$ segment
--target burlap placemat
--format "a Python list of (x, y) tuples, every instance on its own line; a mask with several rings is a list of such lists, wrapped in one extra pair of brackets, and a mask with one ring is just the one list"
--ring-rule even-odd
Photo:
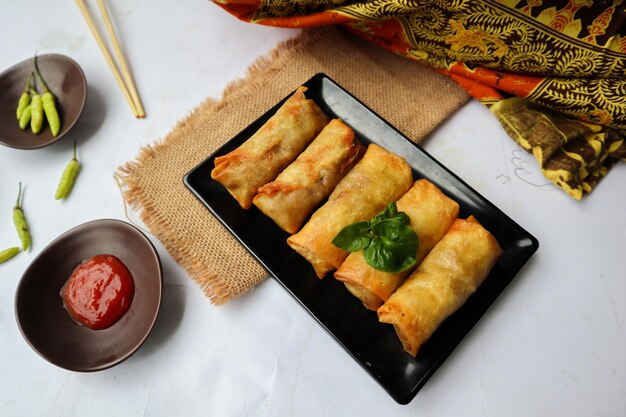
[(450, 114), (469, 99), (467, 94), (453, 82), (431, 69), (361, 40), (333, 26), (304, 32), (296, 38), (282, 44), (252, 65), (244, 78), (229, 84), (220, 100), (208, 99), (197, 107), (161, 141), (142, 149), (136, 159), (119, 168), (115, 174), (122, 186), (124, 199), (173, 257), (200, 286), (213, 303), (222, 304), (244, 292), (263, 280), (268, 274), (254, 259), (183, 185), (182, 177), (219, 147), (313, 75), (324, 72), (417, 143)]

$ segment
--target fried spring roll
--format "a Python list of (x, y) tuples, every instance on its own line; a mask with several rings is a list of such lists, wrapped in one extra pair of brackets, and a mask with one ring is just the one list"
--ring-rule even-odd
[(257, 132), (236, 149), (229, 153), (215, 158), (215, 167), (211, 173), (211, 177), (222, 184), (244, 209), (250, 208), (259, 187), (275, 179), (281, 171), (295, 159), (317, 135), (328, 122), (328, 118), (312, 100), (305, 98), (304, 93), (307, 87), (299, 87), (296, 91)]
[(315, 212), (310, 219), (298, 233), (287, 239), (289, 245), (312, 264), (318, 277), (322, 278), (330, 271), (338, 268), (349, 253), (335, 246), (331, 243), (339, 231), (351, 223), (368, 220), (381, 211), (388, 203), (397, 199), (409, 189), (413, 181), (411, 168), (404, 159), (374, 144), (370, 144), (363, 157), (354, 167), (338, 184), (326, 203)]
[[(426, 179), (422, 179), (415, 182), (411, 189), (397, 201), (398, 211), (405, 212), (410, 219), (410, 225), (415, 231), (420, 239), (416, 257), (418, 265), (446, 233), (458, 215), (459, 209), (458, 203), (444, 195), (436, 186)], [(348, 290), (363, 302), (367, 309), (376, 310), (385, 302), (410, 273), (410, 269), (399, 273), (384, 272), (373, 268), (365, 260), (362, 250), (349, 255), (334, 275), (339, 281), (343, 281)]]
[(415, 357), (419, 349), (431, 336), (442, 322), (465, 303), (487, 276), (501, 253), (501, 249), (495, 238), (471, 215), (467, 220), (456, 219), (448, 232), (426, 257), (418, 267), (378, 310), (379, 321), (392, 324), (406, 351)]
[(365, 148), (355, 137), (353, 130), (338, 119), (334, 119), (328, 124), (298, 158), (291, 164), (273, 181), (259, 188), (253, 202), (258, 208), (284, 230), (292, 234), (296, 233), (315, 208), (330, 195), (336, 185), (354, 165), (362, 154)]

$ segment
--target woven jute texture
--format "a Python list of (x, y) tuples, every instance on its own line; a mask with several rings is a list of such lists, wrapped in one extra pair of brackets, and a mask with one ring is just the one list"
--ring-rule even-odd
[(124, 199), (171, 255), (199, 285), (214, 304), (222, 304), (250, 289), (269, 275), (235, 239), (183, 185), (182, 177), (219, 147), (313, 75), (324, 72), (417, 143), (450, 114), (468, 100), (466, 93), (446, 77), (427, 67), (393, 54), (334, 27), (327, 27), (302, 32), (298, 37), (281, 44), (267, 55), (260, 58), (249, 68), (245, 77), (230, 84), (219, 100), (207, 99), (196, 108), (163, 139), (142, 149), (136, 158), (118, 169), (115, 175), (122, 187)]

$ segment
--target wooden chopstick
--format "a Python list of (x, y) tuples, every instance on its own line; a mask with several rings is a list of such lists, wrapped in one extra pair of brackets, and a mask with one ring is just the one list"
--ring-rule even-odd
[(138, 113), (138, 117), (142, 118), (146, 116), (140, 99), (135, 86), (133, 78), (129, 70), (118, 40), (113, 27), (109, 14), (105, 5), (104, 0), (98, 0), (98, 5), (104, 20), (105, 26), (111, 39), (113, 47), (115, 53), (121, 68), (122, 74), (124, 77), (125, 81), (135, 105)]
[[(112, 57), (93, 20), (84, 0), (75, 0), (78, 6), (101, 51), (130, 107), (135, 117), (140, 118), (145, 117), (144, 111), (138, 96), (131, 76), (122, 54), (116, 37), (113, 30), (108, 13), (104, 17), (109, 34), (115, 47), (118, 58), (121, 57), (122, 66), (126, 80), (123, 79), (115, 62)], [(136, 100), (132, 97), (129, 91), (129, 86), (134, 93)], [(101, 11), (105, 8), (101, 5)]]

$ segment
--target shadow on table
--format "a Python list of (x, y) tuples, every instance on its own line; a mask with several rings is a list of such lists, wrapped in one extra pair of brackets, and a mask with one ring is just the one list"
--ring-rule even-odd
[(50, 151), (57, 152), (67, 153), (67, 150), (72, 148), (75, 140), (79, 145), (91, 139), (98, 131), (104, 122), (107, 112), (106, 104), (103, 96), (99, 90), (92, 85), (88, 85), (88, 89), (86, 103), (83, 111), (75, 126), (69, 131), (65, 137), (59, 141), (65, 144), (61, 146), (53, 146), (49, 147)]
[(165, 345), (167, 340), (173, 335), (180, 324), (185, 311), (184, 298), (184, 292), (185, 286), (177, 283), (168, 282), (168, 277), (175, 276), (174, 271), (168, 270), (168, 263), (163, 263), (163, 270), (164, 282), (160, 310), (155, 324), (150, 334), (142, 347), (135, 353), (138, 357), (151, 355)]
[[(416, 398), (422, 397), (430, 395), (430, 390), (440, 390), (445, 382), (439, 383), (438, 380), (447, 378), (443, 375), (448, 375), (451, 371), (450, 367), (456, 362), (465, 343), (469, 343), (469, 341), (479, 333), (479, 329), (484, 326), (489, 321), (499, 308), (500, 305), (506, 305), (511, 302), (507, 299), (514, 297), (519, 297), (520, 285), (523, 285), (523, 281), (534, 279), (539, 279), (539, 275), (530, 273), (536, 268), (536, 264), (538, 261), (536, 254), (531, 257), (520, 271), (517, 277), (510, 282), (504, 290), (493, 303), (485, 314), (473, 327), (463, 341), (459, 344), (436, 372), (432, 376)], [(417, 403), (419, 400), (414, 399), (411, 403)]]
[(71, 132), (72, 137), (76, 139), (87, 140), (94, 136), (96, 132), (100, 129), (106, 117), (107, 111), (106, 104), (102, 94), (97, 88), (89, 84), (86, 104), (81, 117)]

